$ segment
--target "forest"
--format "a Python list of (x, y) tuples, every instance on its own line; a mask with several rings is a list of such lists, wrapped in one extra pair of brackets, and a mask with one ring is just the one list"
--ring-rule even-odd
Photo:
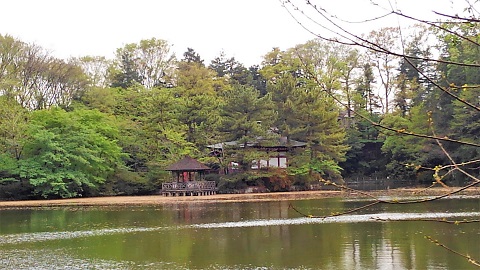
[[(318, 38), (285, 50), (274, 48), (265, 54), (261, 63), (248, 67), (222, 52), (208, 64), (194, 49), (188, 48), (180, 58), (173, 53), (171, 44), (165, 40), (153, 38), (126, 45), (116, 50), (114, 59), (98, 56), (87, 56), (65, 60), (56, 58), (39, 45), (26, 43), (6, 34), (0, 36), (0, 199), (64, 198), (90, 196), (157, 194), (164, 181), (171, 181), (171, 176), (164, 168), (188, 154), (211, 167), (213, 172), (205, 177), (217, 182), (220, 192), (235, 192), (250, 186), (259, 186), (271, 191), (305, 189), (321, 180), (342, 183), (356, 177), (390, 178), (396, 180), (409, 179), (413, 185), (427, 186), (440, 179), (442, 184), (462, 185), (471, 180), (466, 174), (451, 170), (442, 170), (453, 158), (470, 176), (479, 177), (480, 95), (480, 78), (477, 68), (480, 58), (479, 45), (480, 37), (478, 23), (454, 23), (444, 26), (451, 31), (437, 31), (435, 27), (414, 26), (406, 33), (395, 27), (384, 27), (365, 34), (364, 39), (380, 45), (383, 50), (368, 50)], [(236, 141), (246, 144), (259, 138), (274, 140), (280, 137), (306, 142), (305, 148), (289, 152), (288, 169), (253, 170), (251, 163), (265, 157), (265, 153), (253, 148), (228, 149), (222, 156), (214, 155), (208, 145), (229, 141)], [(242, 172), (227, 175), (214, 173), (227, 167), (233, 161), (238, 162)], [(392, 52), (403, 50), (409, 57), (399, 57)], [(403, 43), (396, 42), (401, 34)], [(449, 91), (437, 91), (438, 86)], [(442, 138), (440, 145), (434, 138)]]

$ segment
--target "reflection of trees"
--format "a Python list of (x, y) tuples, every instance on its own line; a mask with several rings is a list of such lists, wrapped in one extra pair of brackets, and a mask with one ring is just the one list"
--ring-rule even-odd
[[(0, 211), (0, 232), (13, 233), (2, 222), (9, 219), (9, 224), (21, 224), (27, 220), (25, 228), (15, 228), (15, 232), (70, 231), (118, 228), (160, 228), (152, 231), (99, 235), (65, 240), (43, 241), (33, 245), (45, 249), (64, 248), (75, 257), (145, 263), (165, 262), (190, 268), (235, 267), (264, 267), (276, 269), (298, 268), (325, 269), (382, 269), (387, 266), (404, 269), (430, 269), (436, 265), (451, 269), (462, 269), (469, 266), (466, 262), (446, 256), (440, 258), (424, 238), (423, 233), (434, 231), (441, 235), (440, 240), (457, 250), (477, 250), (471, 256), (478, 255), (478, 237), (472, 237), (472, 232), (479, 232), (475, 223), (462, 225), (463, 234), (458, 234), (447, 224), (418, 221), (406, 222), (357, 222), (353, 221), (343, 222), (222, 228), (200, 228), (188, 225), (263, 220), (288, 220), (299, 216), (288, 208), (289, 201), (274, 202), (234, 203), (171, 204), (152, 207), (104, 208), (77, 207), (48, 210)], [(332, 210), (339, 211), (360, 205), (360, 201), (345, 201), (338, 199), (296, 201), (301, 208), (328, 214)], [(457, 211), (450, 200), (415, 205), (410, 212)], [(402, 208), (390, 205), (369, 209), (373, 212), (397, 212)], [(472, 209), (478, 201), (458, 201), (462, 209)]]

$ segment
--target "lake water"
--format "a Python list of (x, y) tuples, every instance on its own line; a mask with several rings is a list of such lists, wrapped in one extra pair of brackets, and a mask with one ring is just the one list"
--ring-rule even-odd
[(363, 205), (368, 201), (333, 199), (243, 203), (211, 203), (175, 204), (145, 207), (76, 207), (0, 210), (0, 268), (5, 269), (383, 269), (478, 269), (465, 259), (430, 242), (426, 237), (430, 236), (453, 250), (480, 260), (480, 223), (456, 225), (438, 222), (411, 220), (421, 218), (480, 219), (480, 198), (455, 198), (414, 205), (381, 205), (353, 214), (320, 219), (303, 217), (288, 207), (290, 203), (305, 213), (315, 215), (324, 215)]

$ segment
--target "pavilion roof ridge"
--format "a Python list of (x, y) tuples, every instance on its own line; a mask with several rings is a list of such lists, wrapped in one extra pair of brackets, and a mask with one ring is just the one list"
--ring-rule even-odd
[(204, 171), (212, 169), (195, 159), (187, 155), (186, 156), (177, 162), (170, 165), (165, 169), (168, 171)]

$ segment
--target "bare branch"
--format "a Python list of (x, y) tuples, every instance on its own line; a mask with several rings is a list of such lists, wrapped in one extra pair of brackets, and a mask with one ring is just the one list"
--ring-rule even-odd
[(438, 23), (434, 23), (427, 21), (412, 17), (396, 11), (393, 11), (391, 12), (397, 15), (414, 21), (426, 24), (430, 26), (441, 30), (451, 34), (459, 37), (474, 44), (478, 46), (480, 46), (480, 43), (479, 43), (472, 39), (463, 35), (457, 33), (449, 29), (442, 26), (437, 22)]
[(436, 245), (445, 249), (450, 252), (462, 257), (468, 260), (468, 262), (476, 266), (480, 267), (480, 263), (474, 259), (469, 255), (466, 255), (458, 252), (446, 246), (438, 241), (439, 240), (434, 239), (430, 236), (425, 236), (425, 238)]
[[(381, 53), (389, 54), (394, 56), (430, 62), (448, 64), (469, 67), (480, 67), (480, 64), (470, 63), (462, 63), (424, 57), (419, 57), (410, 55), (406, 55), (402, 52), (394, 52), (380, 46), (379, 45), (349, 31), (339, 25), (326, 16), (320, 9), (308, 2), (317, 13), (338, 29), (345, 34), (339, 32), (331, 29), (317, 22), (289, 0), (285, 1), (280, 1), (283, 6), (294, 20), (304, 29), (316, 37), (323, 40), (341, 44), (355, 46)], [(339, 40), (338, 38), (328, 38), (314, 32), (298, 20), (285, 5), (286, 2), (291, 5), (293, 9), (301, 14), (311, 22), (341, 38), (345, 39), (346, 41)], [(457, 36), (462, 37), (462, 36), (454, 32), (451, 32)]]
[[(365, 116), (355, 111), (354, 111), (332, 94), (326, 91), (327, 95), (334, 99), (340, 105), (364, 120), (368, 121), (374, 127), (395, 132), (401, 135), (405, 135), (422, 138), (429, 139), (444, 141), (465, 145), (477, 147), (480, 147), (480, 144), (464, 141), (457, 140), (446, 137), (442, 137), (432, 136), (424, 134), (420, 134), (408, 131), (404, 129), (395, 129), (381, 124), (376, 122)], [(319, 85), (321, 85), (317, 77), (309, 68), (297, 50), (297, 55), (299, 59), (305, 68), (307, 72), (315, 81)], [(475, 106), (472, 107), (476, 108)]]
[(450, 15), (434, 11), (434, 13), (440, 16), (450, 18), (452, 19), (464, 21), (465, 23), (472, 22), (480, 22), (480, 20), (475, 18), (469, 18), (461, 17), (457, 15)]

